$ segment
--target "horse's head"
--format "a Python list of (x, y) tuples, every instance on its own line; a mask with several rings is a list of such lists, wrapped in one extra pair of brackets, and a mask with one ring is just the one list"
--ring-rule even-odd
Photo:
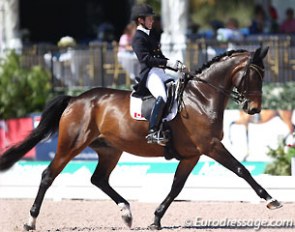
[(266, 55), (268, 51), (268, 47), (264, 48), (260, 47), (253, 53), (249, 57), (244, 63), (243, 68), (234, 75), (233, 80), (233, 84), (237, 89), (238, 92), (243, 100), (243, 110), (247, 113), (252, 115), (261, 112), (262, 94), (262, 85), (264, 74), (264, 67), (263, 60)]

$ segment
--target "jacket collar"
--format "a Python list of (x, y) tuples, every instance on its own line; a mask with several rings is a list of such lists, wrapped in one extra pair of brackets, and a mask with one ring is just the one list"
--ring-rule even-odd
[(141, 25), (138, 25), (137, 28), (137, 30), (141, 30), (142, 31), (146, 34), (149, 35), (150, 34), (150, 30), (146, 29)]

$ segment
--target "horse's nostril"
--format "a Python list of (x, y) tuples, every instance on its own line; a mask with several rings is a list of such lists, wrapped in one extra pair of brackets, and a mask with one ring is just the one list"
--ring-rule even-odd
[(250, 109), (248, 113), (252, 115), (258, 113), (260, 113), (260, 109), (256, 108), (252, 108), (251, 111)]

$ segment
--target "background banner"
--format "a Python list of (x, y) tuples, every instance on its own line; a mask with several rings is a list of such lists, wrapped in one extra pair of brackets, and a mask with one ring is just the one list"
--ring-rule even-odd
[[(223, 142), (227, 149), (240, 161), (258, 161), (267, 162), (271, 160), (267, 155), (269, 148), (275, 149), (282, 140), (287, 144), (294, 144), (294, 136), (292, 135), (294, 132), (295, 117), (294, 111), (284, 110), (262, 110), (260, 114), (251, 116), (246, 114), (239, 110), (226, 110), (224, 114), (224, 135)], [(5, 121), (1, 120), (0, 123), (0, 147), (1, 153), (10, 146), (24, 139), (33, 128), (36, 128), (40, 121), (40, 114), (34, 114), (26, 118), (13, 119)], [(47, 140), (42, 141), (33, 149), (27, 154), (26, 158), (43, 161), (50, 160), (54, 157), (57, 144), (57, 133), (54, 136)], [(97, 154), (91, 148), (85, 148), (74, 160), (97, 160)], [(136, 156), (128, 156), (127, 161), (131, 162), (136, 160)]]

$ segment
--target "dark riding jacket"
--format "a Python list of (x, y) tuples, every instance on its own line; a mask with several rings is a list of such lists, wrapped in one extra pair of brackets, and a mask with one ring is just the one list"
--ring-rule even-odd
[(141, 95), (145, 95), (149, 92), (146, 88), (146, 82), (149, 71), (154, 67), (162, 68), (166, 68), (166, 64), (168, 59), (164, 56), (157, 41), (151, 36), (147, 34), (141, 30), (137, 30), (134, 36), (132, 43), (132, 47), (139, 61), (140, 65), (140, 75), (141, 76), (137, 77), (138, 83), (134, 88), (136, 92), (136, 94)]

